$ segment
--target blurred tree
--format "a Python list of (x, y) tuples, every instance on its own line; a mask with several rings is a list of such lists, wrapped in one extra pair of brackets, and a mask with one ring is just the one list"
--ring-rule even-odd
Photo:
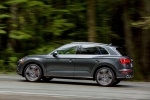
[(7, 38), (6, 36), (7, 32), (7, 28), (8, 28), (7, 24), (7, 20), (10, 18), (10, 14), (7, 13), (7, 9), (9, 8), (5, 7), (7, 6), (3, 4), (6, 2), (2, 1), (1, 0), (0, 7), (0, 50), (4, 50), (7, 46), (6, 47), (7, 43), (6, 41), (7, 41), (6, 37)]
[(96, 0), (87, 0), (87, 17), (88, 31), (88, 41), (93, 42), (95, 42), (96, 38), (96, 8), (95, 10), (96, 6)]
[(129, 6), (128, 8), (129, 2), (129, 0), (124, 0), (124, 12), (123, 16), (124, 22), (124, 30), (125, 42), (128, 53), (131, 57), (134, 57), (134, 51), (133, 53), (134, 48), (133, 41), (132, 42), (133, 37), (132, 32), (130, 25), (131, 23), (131, 19), (129, 13), (129, 8), (128, 10)]
[(120, 15), (121, 17), (120, 2), (123, 2), (118, 0), (113, 1), (103, 0), (97, 0), (96, 7), (97, 7), (96, 10), (97, 11), (96, 16), (96, 30), (97, 32), (96, 37), (96, 41), (104, 43), (109, 43), (107, 44), (113, 43), (115, 45), (120, 45), (124, 42), (122, 40), (121, 42), (122, 32), (123, 34), (122, 29), (122, 25)]
[(142, 13), (139, 15), (141, 15), (141, 19), (144, 21), (139, 21), (135, 23), (132, 24), (134, 25), (132, 26), (137, 27), (141, 29), (142, 38), (140, 39), (142, 39), (141, 43), (142, 51), (143, 52), (141, 58), (141, 62), (143, 66), (144, 67), (140, 70), (143, 72), (143, 77), (144, 75), (145, 80), (150, 80), (150, 68), (149, 64), (150, 64), (149, 60), (150, 56), (149, 51), (150, 47), (149, 42), (150, 44), (150, 38), (149, 40), (150, 36), (149, 34), (150, 28), (150, 0), (141, 0), (142, 6)]
[(0, 65), (0, 69), (3, 65), (2, 70), (10, 69), (6, 71), (15, 70), (15, 64), (17, 60), (25, 55), (30, 54), (34, 54), (49, 53), (53, 49), (63, 44), (74, 41), (89, 41), (94, 42), (113, 43), (114, 45), (125, 46), (130, 56), (134, 58), (135, 73), (136, 79), (142, 79), (142, 77), (146, 80), (150, 80), (150, 69), (149, 65), (150, 51), (149, 53), (150, 45), (150, 37), (149, 33), (150, 29), (150, 0), (89, 0), (1, 0), (0, 3)]

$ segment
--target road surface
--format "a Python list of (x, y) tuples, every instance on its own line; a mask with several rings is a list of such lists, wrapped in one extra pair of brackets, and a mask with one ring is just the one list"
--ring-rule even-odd
[(150, 100), (150, 82), (128, 82), (124, 81), (114, 87), (104, 87), (98, 86), (96, 82), (95, 81), (87, 80), (81, 80), (61, 79), (54, 79), (49, 82), (36, 82), (38, 83), (32, 82), (26, 82), (24, 78), (20, 76), (16, 75), (0, 75), (0, 100)]

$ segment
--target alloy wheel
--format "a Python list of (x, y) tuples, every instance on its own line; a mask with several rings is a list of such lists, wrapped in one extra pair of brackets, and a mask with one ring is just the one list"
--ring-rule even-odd
[(99, 85), (105, 86), (109, 86), (113, 84), (115, 79), (115, 76), (113, 72), (110, 68), (102, 67), (104, 68), (101, 68), (97, 71), (96, 76), (96, 80)]
[(34, 64), (30, 64), (26, 67), (25, 71), (24, 75), (25, 73), (25, 79), (26, 77), (27, 81), (31, 81), (34, 82), (35, 81), (39, 81), (41, 79), (42, 73), (41, 69), (38, 65)]

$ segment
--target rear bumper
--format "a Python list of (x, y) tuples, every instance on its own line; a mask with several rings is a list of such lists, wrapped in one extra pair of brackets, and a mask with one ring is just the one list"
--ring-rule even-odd
[(119, 79), (130, 79), (134, 77), (134, 70), (132, 69), (121, 69), (123, 70), (119, 70), (119, 72), (116, 78)]

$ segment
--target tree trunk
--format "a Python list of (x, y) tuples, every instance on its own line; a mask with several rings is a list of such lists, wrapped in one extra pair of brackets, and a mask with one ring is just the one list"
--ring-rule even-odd
[(88, 24), (87, 22), (88, 26), (88, 41), (93, 42), (95, 42), (96, 38), (96, 24), (95, 19), (96, 21), (96, 17), (95, 14), (96, 16), (95, 12), (96, 14), (95, 7), (96, 7), (95, 4), (96, 3), (95, 0), (87, 0), (87, 20)]
[[(10, 12), (12, 15), (11, 20), (10, 18), (11, 22), (10, 27), (10, 31), (14, 30), (17, 30), (18, 26), (18, 22), (17, 9), (17, 5), (16, 4), (12, 4), (10, 8)], [(8, 43), (8, 47), (10, 47), (14, 49), (15, 51), (16, 45), (16, 41), (13, 39), (9, 39)], [(9, 32), (9, 34), (11, 34), (13, 33)]]
[[(150, 54), (149, 50), (150, 48), (149, 44), (150, 42), (149, 38), (150, 40), (150, 34), (149, 36), (150, 29), (143, 29), (142, 32), (142, 47), (141, 45), (142, 52), (143, 56), (142, 54), (142, 60), (141, 58), (143, 65), (142, 63), (143, 67), (142, 65), (143, 68), (142, 69), (145, 80), (149, 80), (148, 79), (150, 80), (149, 75), (150, 77), (150, 75), (149, 71), (150, 73), (150, 68), (149, 63), (150, 65), (149, 60)], [(145, 12), (142, 16), (142, 17), (146, 17), (150, 16), (150, 1), (148, 0), (144, 0), (143, 3), (144, 1), (143, 5), (144, 11)]]
[(133, 53), (134, 47), (133, 42), (132, 37), (133, 39), (132, 34), (131, 28), (130, 25), (130, 21), (131, 23), (130, 19), (127, 9), (127, 0), (125, 0), (124, 5), (124, 13), (123, 17), (124, 21), (124, 31), (125, 41), (125, 45), (127, 49), (128, 54), (132, 57), (134, 57), (134, 51)]

